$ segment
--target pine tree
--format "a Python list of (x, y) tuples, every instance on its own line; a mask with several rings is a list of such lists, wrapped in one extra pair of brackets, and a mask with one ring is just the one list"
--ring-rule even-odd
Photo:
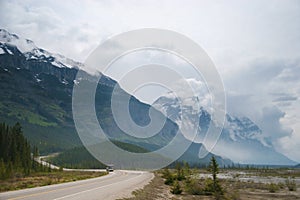
[[(35, 171), (45, 170), (37, 166), (39, 165), (34, 160), (34, 156), (31, 155), (31, 147), (28, 141), (23, 135), (21, 124), (17, 123), (12, 127), (7, 126), (5, 123), (0, 123), (0, 178), (3, 179), (11, 177), (16, 173), (25, 175), (29, 175), (33, 169)], [(36, 157), (38, 153), (38, 150), (35, 146), (34, 151)], [(5, 173), (3, 176), (3, 167), (5, 169)]]
[(212, 156), (208, 169), (209, 172), (211, 172), (213, 179), (213, 187), (212, 189), (215, 194), (223, 194), (223, 190), (220, 184), (219, 183), (217, 176), (217, 175), (219, 172), (219, 167), (217, 162), (214, 156)]
[(214, 183), (214, 186), (217, 182), (217, 175), (219, 172), (218, 164), (214, 156), (212, 156), (209, 166), (208, 171), (210, 171), (212, 174), (213, 179)]

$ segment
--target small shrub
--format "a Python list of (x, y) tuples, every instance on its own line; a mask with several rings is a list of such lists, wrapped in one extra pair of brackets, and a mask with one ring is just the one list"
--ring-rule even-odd
[(182, 167), (180, 163), (177, 163), (175, 169), (176, 167), (176, 179), (179, 181), (181, 181), (185, 179), (186, 178), (184, 173), (184, 169), (183, 171)]
[(174, 181), (174, 179), (172, 175), (171, 175), (168, 177), (167, 178), (164, 182), (166, 185), (172, 185)]
[(43, 185), (51, 185), (52, 183), (52, 179), (49, 179), (45, 180)]
[(174, 194), (181, 194), (182, 192), (182, 190), (180, 186), (178, 181), (176, 180), (173, 185), (171, 189), (171, 193)]
[(213, 181), (211, 178), (207, 178), (205, 181), (205, 186), (204, 190), (205, 194), (210, 195), (214, 194), (215, 195), (223, 195), (224, 193), (223, 189), (219, 183), (218, 181)]
[(285, 182), (287, 187), (289, 191), (296, 191), (297, 190), (297, 186), (295, 180), (293, 180), (289, 178), (288, 179), (287, 178)]
[(279, 190), (279, 186), (278, 185), (274, 183), (270, 183), (269, 185), (268, 183), (268, 188), (269, 192), (274, 193), (278, 191)]
[(207, 178), (206, 180), (205, 178), (205, 184), (204, 191), (206, 195), (212, 195), (214, 191), (214, 183), (212, 179), (211, 178)]
[(170, 172), (168, 169), (164, 169), (162, 177), (165, 179), (167, 179), (163, 182), (167, 185), (172, 185), (174, 181), (175, 178), (174, 177)]
[(200, 184), (200, 183), (195, 180), (188, 178), (187, 177), (185, 184), (185, 188), (187, 193), (193, 195), (203, 195), (204, 193), (203, 187)]
[(167, 179), (171, 174), (168, 168), (165, 168), (163, 172), (162, 173), (162, 178)]
[(284, 189), (285, 188), (285, 184), (281, 182), (277, 184), (280, 189)]
[(184, 164), (184, 174), (185, 176), (189, 176), (191, 173), (190, 167), (188, 163), (186, 161)]

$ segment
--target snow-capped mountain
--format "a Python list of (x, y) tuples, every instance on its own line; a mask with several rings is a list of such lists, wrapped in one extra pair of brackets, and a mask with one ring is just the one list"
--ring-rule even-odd
[[(168, 94), (167, 96), (163, 96), (156, 100), (153, 105), (154, 107), (162, 112), (172, 120), (178, 124), (181, 124), (181, 115), (187, 115), (190, 119), (199, 117), (199, 128), (198, 139), (204, 137), (210, 125), (211, 124), (216, 126), (216, 123), (211, 120), (213, 120), (209, 111), (207, 107), (201, 107), (197, 110), (196, 106), (199, 102), (197, 97), (189, 97), (185, 99), (181, 99), (180, 101), (176, 98)], [(230, 115), (226, 113), (226, 120), (223, 127), (229, 131), (228, 139), (235, 141), (242, 139), (251, 139), (259, 141), (266, 146), (270, 146), (272, 144), (268, 144), (262, 134), (262, 132), (257, 125), (252, 122), (249, 118), (245, 117), (238, 118)], [(181, 100), (181, 105), (179, 104)]]
[[(27, 132), (31, 134), (31, 139), (40, 144), (42, 143), (36, 138), (44, 138), (44, 133), (50, 133), (47, 136), (56, 138), (65, 137), (61, 145), (58, 145), (57, 149), (64, 147), (66, 143), (70, 143), (69, 146), (75, 145), (71, 142), (77, 139), (72, 117), (72, 101), (71, 97), (73, 85), (78, 84), (82, 81), (87, 81), (94, 80), (92, 76), (86, 79), (79, 78), (75, 80), (78, 70), (83, 70), (83, 64), (72, 60), (58, 54), (51, 53), (38, 47), (30, 40), (21, 38), (0, 28), (0, 52), (1, 98), (0, 105), (5, 105), (0, 108), (0, 120), (20, 121), (24, 124), (27, 124)], [(266, 138), (264, 138), (261, 130), (249, 119), (245, 117), (240, 118), (227, 115), (226, 120), (225, 127), (213, 153), (230, 159), (236, 162), (256, 164), (295, 164), (291, 160), (276, 152)], [(184, 159), (186, 160), (190, 159), (196, 162), (199, 161), (197, 154), (202, 141), (210, 125), (217, 126), (211, 114), (208, 104), (205, 104), (205, 98), (193, 97), (181, 99), (184, 106), (180, 106), (180, 102), (176, 99), (168, 95), (159, 99), (154, 103), (154, 107), (163, 112), (172, 122), (169, 119), (162, 135), (170, 137), (177, 130), (177, 126), (181, 121), (181, 114), (185, 114), (192, 119), (199, 116), (199, 130), (198, 137), (199, 143), (192, 143), (191, 149), (187, 153)], [(106, 105), (100, 107), (105, 115), (101, 118), (106, 123), (105, 126), (119, 140), (122, 133), (114, 123), (109, 112), (111, 91), (117, 83), (108, 77), (102, 76), (99, 82), (101, 89), (99, 93), (99, 101)], [(148, 110), (150, 106), (142, 103), (135, 99), (133, 114), (134, 119), (141, 122), (143, 116), (147, 116), (144, 121), (148, 120)], [(164, 141), (161, 138), (153, 141), (154, 146)], [(204, 106), (199, 109), (195, 106), (195, 102), (201, 102)], [(49, 146), (43, 146), (46, 152), (53, 147)], [(135, 141), (126, 139), (126, 143)], [(143, 145), (148, 144), (147, 142), (140, 143)], [(56, 139), (47, 141), (49, 142), (56, 141)], [(228, 164), (232, 161), (223, 161)], [(35, 120), (30, 120), (33, 115)], [(66, 134), (59, 135), (65, 131)], [(219, 157), (221, 161), (224, 158)], [(55, 127), (50, 129), (47, 127)], [(65, 130), (66, 127), (70, 129)]]
[[(75, 128), (72, 110), (72, 94), (74, 85), (87, 84), (87, 85), (94, 84), (96, 80), (98, 84), (95, 96), (95, 107), (99, 121), (107, 136), (113, 140), (133, 144), (148, 150), (153, 151), (161, 148), (169, 143), (177, 132), (178, 128), (177, 124), (167, 118), (165, 125), (158, 134), (149, 138), (136, 138), (124, 133), (118, 126), (115, 121), (111, 109), (111, 98), (113, 90), (117, 82), (102, 74), (99, 81), (96, 76), (85, 71), (82, 64), (71, 60), (60, 55), (51, 53), (36, 46), (32, 41), (20, 38), (16, 35), (0, 29), (0, 84), (1, 88), (0, 93), (0, 121), (19, 122), (24, 126), (24, 132), (31, 142), (37, 145), (42, 152), (46, 154), (55, 151), (61, 151), (76, 146), (82, 145)], [(148, 114), (151, 106), (141, 102), (133, 96), (120, 89), (117, 94), (121, 105), (123, 99), (130, 99), (130, 110), (132, 119), (138, 124), (142, 125), (148, 123), (150, 119)], [(233, 162), (212, 153), (200, 160), (196, 151), (204, 145), (193, 143), (179, 159), (184, 160), (193, 165), (206, 165), (210, 160), (211, 156), (215, 156), (219, 163), (223, 165), (231, 165)], [(166, 118), (161, 112), (155, 111), (157, 117)], [(186, 139), (180, 134), (180, 142), (186, 142)], [(82, 106), (90, 106), (83, 101)], [(78, 77), (78, 70), (80, 73), (82, 77)], [(88, 124), (90, 118), (86, 117)], [(87, 116), (91, 113), (86, 113)]]
[(18, 36), (14, 34), (12, 34), (7, 31), (3, 29), (0, 29), (0, 54), (2, 54), (7, 53), (12, 55), (13, 53), (14, 52), (10, 49), (15, 46), (26, 58), (28, 60), (37, 60), (45, 62), (51, 62), (51, 64), (57, 67), (62, 68), (66, 67), (71, 68), (82, 68), (83, 64), (81, 63), (65, 57), (59, 54), (57, 54), (51, 53), (43, 49), (37, 47), (34, 43), (34, 42), (28, 39), (21, 38)]
[[(226, 157), (236, 162), (246, 164), (270, 164), (274, 165), (289, 164), (295, 164), (295, 163), (283, 155), (277, 152), (268, 138), (264, 137), (262, 130), (252, 121), (246, 117), (238, 117), (227, 114), (226, 115), (224, 126), (218, 141), (213, 150), (213, 152), (224, 157)], [(196, 142), (203, 143), (208, 129), (214, 126), (218, 126), (212, 118), (209, 107), (200, 107), (197, 112), (192, 104), (198, 104), (198, 97), (187, 97), (189, 99), (180, 101), (172, 95), (168, 94), (159, 98), (154, 102), (152, 106), (159, 110), (172, 120), (178, 124), (181, 124), (181, 117), (183, 114), (192, 120), (195, 119), (199, 119), (199, 126), (197, 136), (194, 140)], [(188, 102), (187, 106), (183, 102)], [(194, 117), (198, 114), (197, 118)], [(179, 105), (181, 101), (182, 105)]]
[(262, 131), (255, 123), (248, 118), (246, 117), (235, 117), (228, 114), (226, 116), (226, 123), (224, 127), (228, 132), (229, 136), (232, 141), (245, 140), (249, 139), (252, 140), (256, 140), (262, 144), (264, 146), (268, 147), (272, 147), (272, 146), (271, 142), (267, 138), (263, 136)]

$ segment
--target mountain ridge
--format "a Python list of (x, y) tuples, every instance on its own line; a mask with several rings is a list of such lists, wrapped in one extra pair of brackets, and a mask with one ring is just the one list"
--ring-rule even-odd
[(2, 51), (10, 54), (14, 53), (9, 49), (9, 45), (14, 46), (23, 54), (25, 55), (26, 59), (31, 60), (38, 60), (46, 62), (46, 61), (50, 62), (57, 67), (64, 68), (62, 67), (75, 68), (79, 69), (84, 65), (81, 63), (65, 57), (65, 56), (58, 54), (54, 54), (36, 46), (32, 40), (26, 39), (20, 37), (15, 34), (10, 33), (4, 29), (0, 29), (0, 43)]
[[(259, 164), (282, 165), (295, 165), (296, 163), (282, 154), (277, 152), (270, 141), (264, 137), (262, 131), (252, 120), (245, 116), (241, 117), (233, 116), (227, 113), (225, 117), (225, 122), (221, 134), (212, 151), (216, 154), (230, 159), (234, 162), (244, 164)], [(181, 124), (181, 115), (183, 114), (188, 115), (190, 119), (194, 119), (197, 115), (199, 118), (199, 127), (197, 135), (194, 139), (199, 143), (203, 143), (205, 137), (209, 127), (219, 126), (213, 120), (212, 116), (208, 111), (210, 107), (201, 107), (198, 111), (193, 108), (193, 106), (183, 105), (185, 106), (179, 106), (179, 101), (175, 96), (168, 93), (164, 96), (158, 98), (152, 105), (163, 113), (170, 119), (178, 124)], [(194, 104), (198, 104), (198, 97), (184, 97), (189, 98), (188, 102), (194, 101)], [(181, 97), (180, 101), (185, 101), (185, 99)]]
[[(0, 83), (3, 90), (0, 92), (3, 97), (0, 102), (0, 120), (12, 123), (19, 121), (23, 124), (24, 132), (31, 142), (37, 145), (43, 153), (48, 153), (67, 150), (82, 145), (75, 129), (72, 112), (72, 90), (74, 85), (93, 82), (96, 78), (85, 72), (83, 77), (76, 77), (79, 67), (58, 66), (53, 63), (54, 55), (44, 50), (40, 50), (36, 51), (36, 46), (29, 51), (20, 51), (11, 41), (7, 44), (0, 39), (1, 48), (3, 52), (0, 55)], [(154, 137), (147, 139), (137, 139), (128, 135), (119, 129), (113, 119), (110, 109), (110, 100), (112, 91), (117, 82), (108, 77), (101, 75), (96, 92), (96, 111), (99, 123), (103, 126), (105, 131), (111, 139), (118, 138), (121, 142), (125, 142), (145, 147), (149, 150), (155, 150), (167, 145), (174, 136), (178, 129), (176, 124), (168, 119), (162, 130)], [(151, 106), (143, 103), (131, 95), (130, 99), (132, 119), (138, 124), (146, 124), (150, 120), (148, 113)], [(47, 52), (47, 55), (41, 56), (29, 57), (30, 53), (39, 53)], [(129, 95), (125, 91), (121, 91), (118, 95)], [(15, 35), (8, 35), (16, 40), (20, 37)], [(188, 156), (196, 154), (198, 152), (189, 152)], [(158, 111), (156, 111), (158, 115), (163, 115)], [(230, 161), (226, 161), (225, 164), (230, 164)], [(30, 45), (35, 44), (30, 40)], [(193, 161), (197, 163), (198, 159)]]

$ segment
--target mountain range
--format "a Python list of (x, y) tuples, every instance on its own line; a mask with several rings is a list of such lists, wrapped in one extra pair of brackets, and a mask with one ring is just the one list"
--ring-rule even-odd
[[(82, 145), (75, 128), (72, 111), (72, 93), (74, 85), (89, 83), (94, 81), (93, 75), (84, 72), (84, 65), (58, 54), (51, 53), (36, 46), (33, 41), (21, 38), (0, 28), (0, 93), (1, 97), (0, 104), (0, 121), (12, 124), (18, 121), (22, 124), (26, 137), (34, 144), (38, 146), (42, 153), (47, 154), (52, 152), (65, 151)], [(188, 162), (192, 164), (207, 164), (211, 156), (215, 155), (220, 165), (231, 165), (232, 161), (236, 162), (254, 164), (276, 164), (290, 165), (295, 163), (276, 151), (266, 138), (262, 137), (261, 130), (250, 119), (234, 117), (228, 114), (226, 118), (226, 125), (222, 132), (220, 139), (215, 148), (214, 154), (210, 153), (204, 158), (200, 160), (198, 154), (200, 147), (205, 148), (201, 142), (193, 142), (184, 154), (178, 160)], [(154, 112), (157, 117), (166, 118), (166, 122), (158, 134), (149, 138), (136, 138), (125, 133), (119, 128), (114, 119), (111, 108), (111, 95), (114, 88), (118, 83), (114, 80), (102, 74), (98, 83), (95, 97), (97, 118), (109, 139), (127, 143), (151, 151), (161, 148), (170, 142), (178, 130), (178, 117), (180, 112), (192, 112), (191, 108), (178, 109), (176, 100), (165, 97), (160, 98), (152, 105), (156, 108)], [(140, 125), (147, 125), (150, 120), (148, 113), (151, 105), (143, 103), (123, 90), (120, 90), (117, 95), (122, 102), (123, 97), (130, 98), (130, 113), (134, 122)], [(203, 108), (199, 114), (200, 118), (199, 125), (199, 135), (208, 128), (211, 122), (211, 115)], [(90, 78), (82, 79), (75, 79), (79, 70)], [(241, 155), (231, 154), (238, 149)], [(183, 136), (181, 140), (189, 140)]]
[[(295, 165), (296, 163), (280, 153), (276, 151), (269, 139), (270, 138), (264, 137), (262, 130), (255, 123), (245, 116), (239, 117), (231, 115), (227, 113), (225, 117), (224, 127), (212, 151), (213, 152), (225, 158), (229, 158), (236, 163), (261, 165), (259, 164), (278, 165)], [(184, 101), (189, 103), (180, 106), (178, 99), (173, 95), (167, 94), (162, 96), (155, 101), (152, 106), (159, 110), (177, 124), (181, 124), (181, 116), (183, 113), (191, 119), (196, 118), (192, 115), (197, 115), (199, 118), (198, 133), (194, 141), (202, 143), (209, 128), (217, 130), (214, 126), (218, 126), (213, 120), (208, 108), (202, 107), (197, 111), (193, 105), (197, 105), (198, 97), (185, 97)]]

